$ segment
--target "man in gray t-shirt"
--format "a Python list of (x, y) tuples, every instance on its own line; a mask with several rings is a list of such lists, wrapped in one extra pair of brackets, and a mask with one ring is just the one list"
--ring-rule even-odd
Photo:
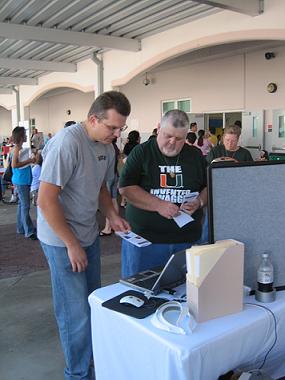
[(43, 161), (38, 201), (37, 233), (50, 268), (55, 313), (66, 363), (65, 374), (65, 380), (71, 380), (75, 378), (86, 380), (92, 379), (92, 350), (90, 324), (90, 312), (88, 302), (88, 295), (100, 286), (100, 252), (96, 214), (99, 205), (102, 211), (110, 221), (111, 227), (116, 231), (126, 231), (130, 229), (129, 224), (119, 216), (113, 205), (110, 195), (107, 190), (105, 182), (110, 180), (114, 174), (114, 150), (111, 143), (126, 127), (125, 123), (130, 111), (130, 105), (128, 100), (121, 92), (109, 91), (99, 96), (94, 102), (91, 107), (86, 121), (62, 130), (51, 139), (42, 152)]

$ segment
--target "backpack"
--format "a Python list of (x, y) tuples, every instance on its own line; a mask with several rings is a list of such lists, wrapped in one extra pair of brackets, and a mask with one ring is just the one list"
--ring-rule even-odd
[(3, 175), (3, 180), (7, 182), (12, 182), (12, 173), (13, 175), (12, 168), (12, 161), (9, 157), (8, 165)]

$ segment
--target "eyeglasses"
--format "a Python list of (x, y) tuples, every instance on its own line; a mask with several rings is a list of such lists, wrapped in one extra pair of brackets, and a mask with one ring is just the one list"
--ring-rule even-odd
[(117, 131), (123, 132), (129, 127), (126, 125), (122, 126), (124, 127), (119, 127), (111, 126), (105, 123), (101, 120), (99, 121), (113, 133), (115, 133)]

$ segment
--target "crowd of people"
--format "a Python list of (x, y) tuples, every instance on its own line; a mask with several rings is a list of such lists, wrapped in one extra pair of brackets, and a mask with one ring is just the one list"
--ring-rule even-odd
[[(81, 123), (71, 121), (45, 144), (37, 130), (31, 135), (34, 153), (31, 157), (23, 147), (27, 135), (23, 127), (14, 128), (12, 136), (14, 146), (11, 153), (12, 181), (18, 192), (17, 233), (33, 240), (39, 240), (50, 269), (54, 309), (65, 359), (65, 379), (93, 379), (93, 373), (90, 314), (87, 296), (101, 285), (100, 252), (100, 237), (105, 238), (115, 231), (132, 231), (150, 241), (151, 245), (144, 247), (138, 247), (123, 239), (122, 246), (122, 277), (128, 277), (142, 270), (164, 265), (172, 254), (207, 240), (203, 235), (206, 221), (207, 193), (206, 166), (215, 160), (252, 161), (250, 152), (238, 144), (242, 125), (226, 126), (220, 140), (211, 127), (209, 133), (199, 129), (196, 122), (191, 123), (189, 132), (189, 119), (185, 112), (178, 110), (167, 111), (147, 141), (141, 143), (140, 133), (135, 130), (130, 131), (122, 151), (118, 149), (117, 140), (127, 128), (126, 122), (131, 110), (130, 103), (123, 93), (115, 91), (108, 91), (97, 97), (91, 106), (85, 121)], [(190, 214), (194, 220), (180, 228), (174, 220), (183, 211)], [(33, 203), (38, 205), (36, 230), (29, 215), (31, 196)], [(99, 209), (106, 218), (106, 225), (100, 231), (96, 216)], [(126, 207), (125, 218), (119, 215), (118, 194), (122, 197), (122, 206)], [(186, 198), (192, 193), (198, 194), (190, 201)], [(7, 161), (8, 153), (4, 148), (3, 155)]]
[[(12, 180), (12, 161), (15, 150), (18, 151), (19, 143), (16, 143), (17, 135), (17, 131), (19, 131), (19, 127), (16, 127), (12, 132), (11, 138), (4, 138), (0, 145), (1, 153), (1, 161), (0, 166), (1, 170), (0, 181), (0, 201), (11, 204), (19, 202), (19, 193), (16, 184), (17, 179)], [(45, 138), (42, 132), (38, 132), (38, 129), (33, 129), (30, 140), (29, 148), (23, 146), (27, 139), (25, 128), (23, 126), (21, 129), (24, 139), (22, 143), (20, 143), (20, 156), (23, 157), (28, 155), (31, 160), (31, 169), (32, 181), (30, 185), (31, 187), (31, 192), (30, 196), (34, 205), (36, 205), (37, 194), (39, 186), (39, 182), (40, 170), (42, 162), (41, 152), (47, 142), (52, 138), (52, 134), (50, 132)], [(10, 191), (11, 196), (8, 201), (6, 195), (8, 188)]]

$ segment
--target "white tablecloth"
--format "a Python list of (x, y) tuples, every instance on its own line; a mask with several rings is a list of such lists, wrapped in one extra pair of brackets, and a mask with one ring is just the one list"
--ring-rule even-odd
[[(267, 311), (253, 305), (245, 305), (244, 310), (240, 313), (198, 324), (194, 332), (185, 336), (173, 334), (155, 328), (150, 321), (151, 316), (141, 320), (124, 315), (102, 307), (101, 303), (129, 289), (121, 284), (116, 284), (97, 290), (90, 295), (89, 300), (91, 311), (93, 349), (96, 374), (96, 380), (216, 380), (221, 375), (235, 368), (241, 368), (253, 369), (259, 367), (274, 340), (274, 323), (271, 314)], [(269, 355), (263, 368), (275, 379), (285, 375), (285, 292), (278, 292), (276, 301), (269, 304), (261, 304), (271, 309), (276, 316), (278, 337), (276, 345)], [(256, 302), (254, 297), (247, 297), (245, 302)]]

